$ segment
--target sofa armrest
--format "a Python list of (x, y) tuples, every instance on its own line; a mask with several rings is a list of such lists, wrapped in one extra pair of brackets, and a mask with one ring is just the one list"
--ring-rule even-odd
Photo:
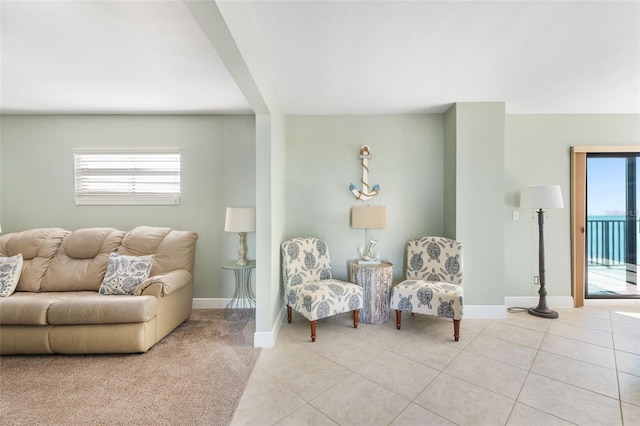
[(164, 274), (156, 275), (148, 278), (136, 287), (133, 295), (153, 295), (157, 297), (161, 297), (170, 294), (192, 282), (192, 276), (190, 272), (185, 269), (177, 269)]

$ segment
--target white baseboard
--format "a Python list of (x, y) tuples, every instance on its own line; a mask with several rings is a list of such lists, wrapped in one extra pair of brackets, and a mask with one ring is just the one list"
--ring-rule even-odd
[(506, 306), (502, 305), (464, 305), (463, 311), (464, 313), (464, 319), (501, 319), (507, 317), (507, 311)]
[(193, 298), (192, 309), (224, 309), (231, 300), (230, 298)]
[[(508, 308), (513, 307), (525, 307), (525, 308), (538, 306), (539, 300), (539, 296), (530, 296), (528, 297), (505, 297), (505, 304)], [(547, 296), (546, 298), (549, 309), (558, 308), (574, 308), (574, 301), (572, 296), (557, 296), (551, 297)]]
[[(505, 305), (464, 305), (464, 318), (471, 319), (499, 319), (507, 317), (507, 308), (512, 307), (526, 307), (537, 306), (539, 298), (532, 296), (528, 297), (504, 297)], [(274, 347), (284, 317), (285, 309), (280, 309), (271, 331), (254, 332), (254, 347), (269, 348)], [(193, 298), (193, 309), (224, 309), (231, 299), (225, 298)], [(555, 297), (547, 297), (547, 302), (550, 308), (574, 308), (573, 296), (557, 296)]]
[(254, 347), (267, 348), (271, 348), (275, 346), (275, 343), (284, 318), (285, 309), (280, 309), (274, 323), (271, 331), (265, 332), (254, 332)]
[[(285, 309), (280, 309), (271, 331), (263, 332), (254, 332), (254, 347), (269, 348), (275, 347), (274, 346), (284, 317)], [(192, 309), (224, 309), (231, 300), (230, 298), (194, 298), (192, 304)]]

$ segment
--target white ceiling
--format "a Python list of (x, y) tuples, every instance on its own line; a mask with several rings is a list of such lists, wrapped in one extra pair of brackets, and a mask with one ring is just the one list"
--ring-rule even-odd
[[(528, 1), (264, 1), (249, 2), (249, 10), (273, 84), (286, 114), (373, 114), (441, 112), (454, 102), (505, 101), (507, 113), (640, 113), (640, 1)], [(1, 1), (0, 111), (4, 113), (250, 113), (252, 109), (183, 1)]]

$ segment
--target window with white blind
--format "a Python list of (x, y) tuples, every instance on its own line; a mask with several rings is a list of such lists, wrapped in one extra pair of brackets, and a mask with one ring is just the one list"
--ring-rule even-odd
[(174, 148), (158, 149), (102, 149), (98, 150), (80, 149), (73, 149), (75, 176), (75, 205), (100, 204), (105, 205), (180, 204), (180, 166), (181, 154), (179, 150)]

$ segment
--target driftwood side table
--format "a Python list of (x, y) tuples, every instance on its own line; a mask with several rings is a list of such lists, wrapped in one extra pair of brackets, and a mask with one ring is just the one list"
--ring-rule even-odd
[(389, 321), (389, 296), (393, 278), (393, 265), (388, 262), (381, 262), (381, 264), (359, 264), (357, 260), (349, 262), (350, 270), (350, 281), (363, 287), (364, 293), (364, 304), (363, 308), (360, 312), (359, 318), (360, 322), (370, 324), (380, 324)]

